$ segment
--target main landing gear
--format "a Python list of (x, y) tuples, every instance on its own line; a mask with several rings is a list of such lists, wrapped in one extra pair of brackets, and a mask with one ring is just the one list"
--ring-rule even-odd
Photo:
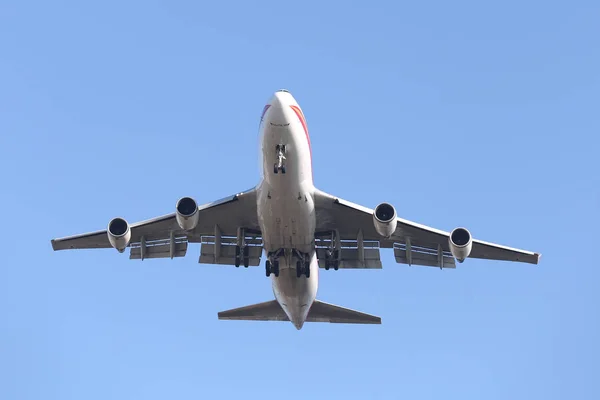
[(299, 278), (303, 275), (307, 278), (311, 277), (310, 276), (310, 255), (306, 253), (301, 253), (297, 252), (297, 255), (298, 259), (296, 265), (296, 274), (297, 278)]
[(272, 273), (276, 276), (274, 277), (279, 277), (279, 260), (278, 258), (282, 250), (279, 250), (279, 251), (271, 253), (268, 254), (266, 263), (265, 264), (265, 268), (266, 276), (269, 277)]
[(243, 264), (245, 268), (248, 268), (249, 264), (249, 248), (247, 245), (241, 246), (237, 245), (235, 251), (235, 267), (239, 267), (243, 259)]
[(239, 267), (242, 262), (244, 267), (248, 269), (249, 263), (249, 252), (250, 248), (248, 246), (246, 242), (246, 233), (244, 228), (238, 228), (237, 237), (237, 244), (235, 248), (235, 266)]
[(325, 269), (328, 270), (332, 268), (337, 271), (339, 267), (339, 250), (337, 250), (327, 249), (325, 257)]
[(274, 165), (274, 173), (277, 174), (280, 170), (282, 174), (286, 174), (286, 169), (284, 161), (286, 159), (285, 155), (286, 149), (286, 145), (281, 144), (277, 144), (279, 145), (276, 145), (276, 158), (277, 160)]
[(268, 259), (265, 264), (266, 274), (267, 278), (268, 277), (273, 273), (277, 278), (279, 275), (279, 260), (275, 260), (272, 262)]

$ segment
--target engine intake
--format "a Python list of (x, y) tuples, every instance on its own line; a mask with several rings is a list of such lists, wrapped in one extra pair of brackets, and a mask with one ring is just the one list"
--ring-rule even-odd
[(128, 222), (122, 218), (118, 217), (111, 220), (108, 225), (107, 232), (108, 238), (111, 245), (121, 253), (122, 253), (129, 244), (131, 239), (131, 232)]
[(177, 202), (176, 209), (176, 218), (178, 223), (182, 230), (186, 231), (193, 230), (197, 226), (199, 219), (198, 206), (195, 200), (190, 197), (183, 197)]
[(391, 204), (387, 203), (380, 203), (375, 209), (373, 215), (373, 220), (375, 229), (377, 233), (384, 237), (388, 238), (395, 232), (397, 224), (397, 216), (395, 208)]
[(462, 263), (469, 255), (471, 251), (472, 247), (472, 238), (470, 233), (467, 229), (463, 228), (456, 228), (450, 233), (449, 240), (449, 244), (450, 250), (452, 254), (458, 262)]

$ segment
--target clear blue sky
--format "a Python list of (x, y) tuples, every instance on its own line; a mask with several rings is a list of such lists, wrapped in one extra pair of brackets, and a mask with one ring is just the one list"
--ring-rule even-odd
[[(0, 4), (0, 163), (3, 255), (0, 264), (0, 399), (211, 399), (216, 398), (285, 399), (600, 399), (600, 292), (599, 219), (600, 4), (596, 1), (417, 2), (209, 1), (100, 1), (5, 1)], [(539, 266), (469, 259), (456, 270), (401, 266), (385, 251), (383, 271), (322, 271), (319, 299), (383, 316), (383, 326), (308, 324), (299, 332), (291, 324), (217, 321), (220, 310), (272, 299), (270, 283), (262, 270), (198, 264), (199, 247), (191, 247), (185, 259), (133, 261), (115, 251), (52, 252), (49, 239), (103, 228), (114, 215), (136, 221), (171, 212), (179, 196), (192, 195), (202, 204), (255, 185), (258, 178), (258, 121), (265, 102), (279, 88), (288, 88), (303, 107), (312, 137), (316, 184), (322, 189), (371, 208), (383, 200), (393, 203), (402, 217), (448, 230), (463, 224), (478, 238), (544, 253)]]

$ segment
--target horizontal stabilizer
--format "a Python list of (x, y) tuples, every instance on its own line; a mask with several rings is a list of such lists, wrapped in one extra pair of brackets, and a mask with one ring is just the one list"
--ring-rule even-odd
[(279, 304), (276, 300), (269, 301), (224, 311), (218, 313), (218, 318), (228, 320), (245, 320), (268, 321), (289, 321), (287, 316)]
[(362, 324), (381, 324), (381, 318), (377, 316), (372, 315), (353, 310), (335, 305), (315, 300), (311, 307), (306, 321), (311, 322), (347, 323)]
[[(381, 318), (376, 316), (315, 300), (312, 305), (305, 322), (353, 323), (356, 324), (381, 324)], [(218, 318), (225, 320), (243, 320), (266, 321), (289, 321), (289, 319), (284, 311), (276, 300), (265, 302), (229, 310), (218, 313)]]

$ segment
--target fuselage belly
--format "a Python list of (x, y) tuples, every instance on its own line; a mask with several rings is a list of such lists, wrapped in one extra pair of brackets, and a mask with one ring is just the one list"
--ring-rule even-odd
[[(260, 127), (260, 136), (262, 156), (262, 180), (258, 187), (257, 206), (259, 224), (261, 229), (265, 254), (269, 260), (278, 259), (279, 276), (271, 275), (273, 291), (276, 298), (294, 325), (300, 330), (317, 293), (318, 281), (318, 264), (315, 251), (314, 237), (316, 222), (313, 196), (314, 190), (312, 175), (310, 140), (303, 114), (293, 97), (288, 92), (277, 92), (265, 108)], [(297, 276), (296, 270), (298, 261), (303, 257), (309, 264), (310, 272), (309, 276)]]

